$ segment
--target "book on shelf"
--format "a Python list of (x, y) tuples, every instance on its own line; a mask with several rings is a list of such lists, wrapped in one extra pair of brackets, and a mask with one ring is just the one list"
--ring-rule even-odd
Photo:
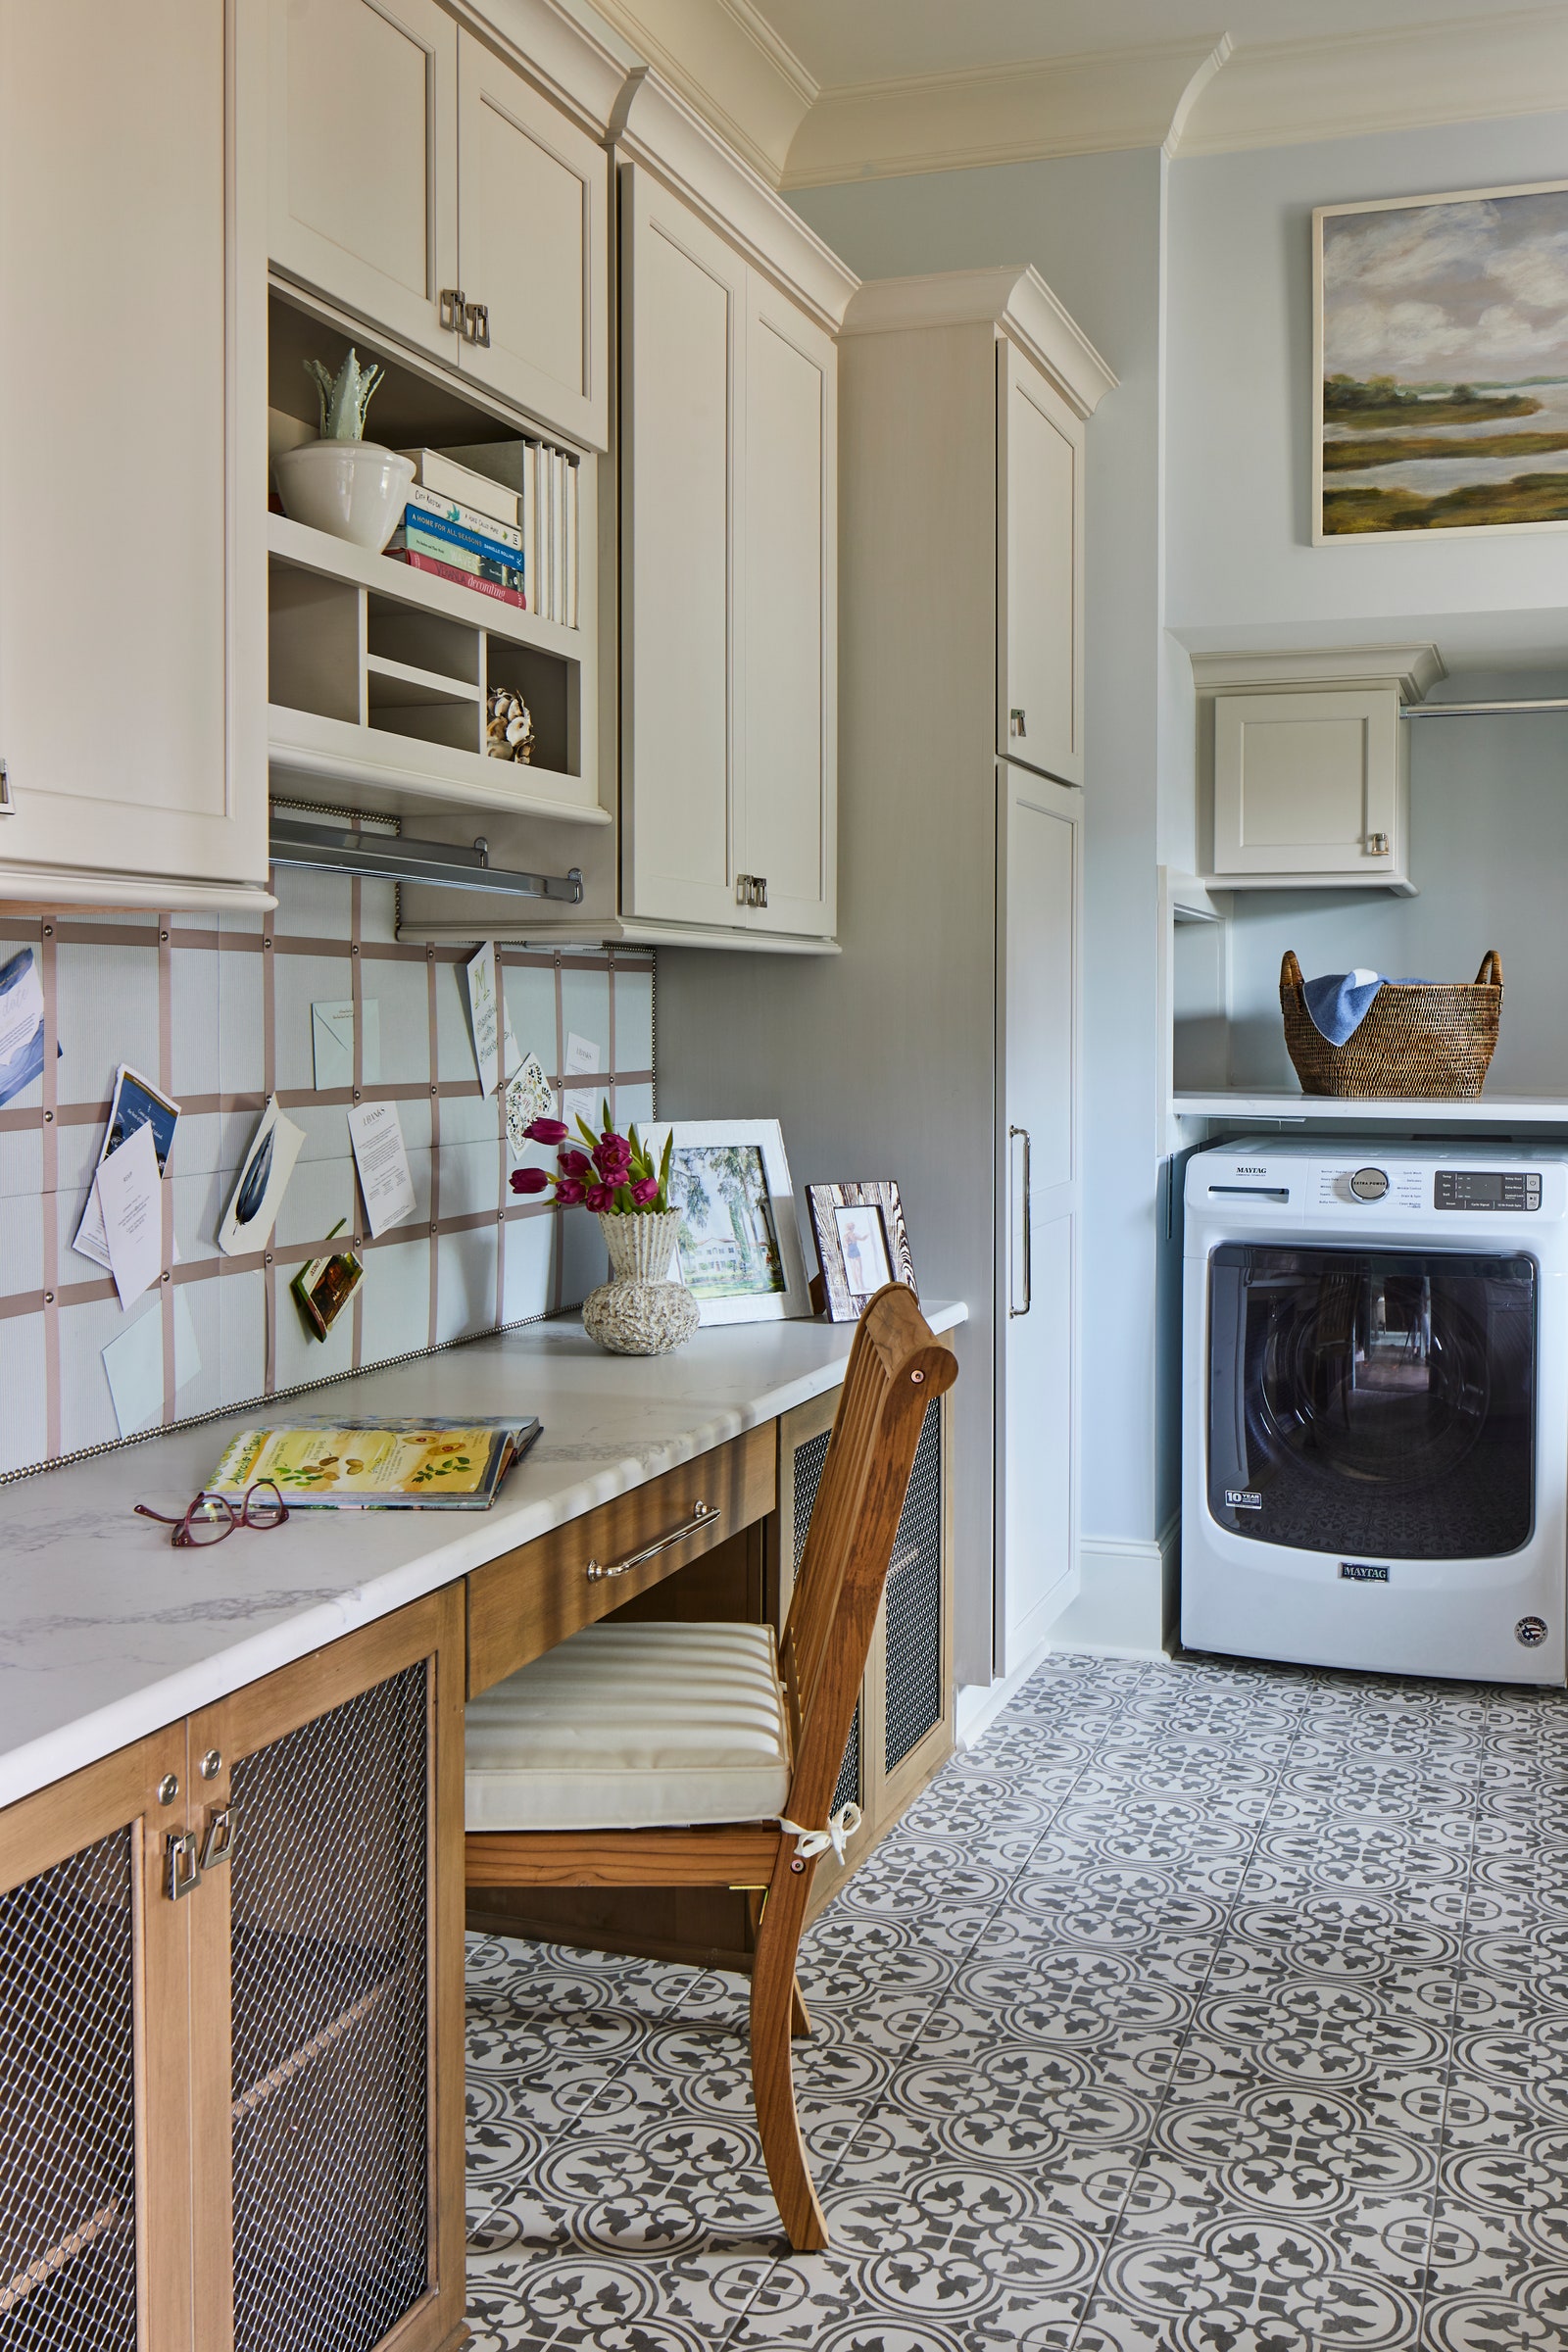
[(518, 526), (500, 521), (478, 511), (438, 495), (416, 484), (411, 486), (407, 495), (405, 513), (416, 511), (455, 531), (464, 532), (487, 548), (521, 557), (524, 547), (523, 534)]
[(581, 460), (576, 456), (524, 436), (503, 442), (456, 447), (442, 455), (491, 476), (515, 494), (532, 610), (540, 616), (572, 628), (580, 624), (578, 573), (581, 560), (578, 510)]
[(464, 573), (525, 594), (526, 583), (520, 561), (506, 562), (494, 555), (473, 550), (426, 528), (420, 519), (412, 517), (392, 534), (387, 553), (405, 549), (437, 558)]
[(262, 1481), (275, 1484), (287, 1507), (484, 1509), (490, 1507), (508, 1470), (536, 1442), (542, 1426), (536, 1417), (499, 1421), (466, 1421), (439, 1417), (370, 1418), (344, 1423), (327, 1416), (303, 1416), (286, 1424), (244, 1430), (230, 1441), (206, 1491), (235, 1496)]
[(445, 452), (410, 448), (398, 453), (415, 465), (416, 484), (448, 504), (466, 508), (513, 529), (519, 529), (517, 492), (487, 470), (479, 470)]
[(405, 507), (400, 528), (417, 530), (421, 535), (464, 552), (500, 564), (505, 568), (521, 574), (525, 568), (525, 555), (521, 548), (466, 527), (428, 510), (411, 505)]
[(566, 460), (566, 482), (564, 566), (565, 587), (563, 619), (566, 627), (577, 628), (578, 623), (579, 513), (578, 508), (579, 461)]
[(527, 600), (523, 591), (503, 585), (416, 548), (390, 546), (386, 552), (390, 560), (402, 563), (413, 568), (523, 610), (527, 610)]

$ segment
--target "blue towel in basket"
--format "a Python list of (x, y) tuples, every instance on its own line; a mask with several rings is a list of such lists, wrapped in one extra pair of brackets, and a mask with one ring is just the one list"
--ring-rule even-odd
[(1356, 1030), (1385, 982), (1383, 974), (1358, 966), (1348, 973), (1326, 975), (1303, 982), (1303, 994), (1308, 1012), (1319, 1033), (1333, 1046), (1342, 1047)]

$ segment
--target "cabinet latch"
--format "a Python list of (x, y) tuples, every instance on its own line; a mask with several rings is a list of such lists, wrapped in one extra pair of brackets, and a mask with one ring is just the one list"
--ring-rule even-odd
[(234, 1831), (231, 1806), (217, 1807), (210, 1815), (200, 1855), (199, 1870), (204, 1874), (218, 1865), (228, 1861), (233, 1848)]
[(200, 1884), (201, 1876), (197, 1839), (193, 1833), (184, 1832), (169, 1835), (166, 1852), (166, 1889), (169, 1899), (176, 1901), (192, 1893)]

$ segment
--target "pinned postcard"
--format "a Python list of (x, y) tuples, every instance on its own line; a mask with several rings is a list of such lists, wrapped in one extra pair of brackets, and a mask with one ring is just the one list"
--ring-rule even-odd
[[(351, 1000), (312, 1003), (314, 1085), (318, 1093), (354, 1087), (355, 1005)], [(380, 1083), (379, 1000), (362, 1000), (363, 1045), (360, 1085)]]
[(275, 1093), (270, 1097), (248, 1150), (217, 1236), (219, 1249), (226, 1254), (238, 1255), (264, 1248), (270, 1235), (296, 1160), (305, 1140), (304, 1132), (281, 1114)]
[[(163, 1314), (157, 1305), (121, 1333), (101, 1350), (121, 1437), (128, 1437), (159, 1425), (163, 1416)], [(190, 1308), (183, 1290), (176, 1287), (173, 1297), (175, 1390), (178, 1395), (201, 1370), (201, 1361)]]
[(123, 1311), (158, 1280), (162, 1267), (162, 1232), (160, 1173), (152, 1128), (144, 1123), (99, 1165), (94, 1184), (112, 1270)]
[(554, 1107), (554, 1093), (537, 1056), (530, 1052), (508, 1085), (505, 1096), (508, 1139), (512, 1156), (521, 1159), (528, 1144), (527, 1128), (537, 1118), (551, 1114)]
[[(596, 1134), (604, 1098), (602, 1090), (565, 1091), (562, 1115), (571, 1129), (580, 1116)], [(564, 1075), (567, 1076), (599, 1072), (601, 1056), (597, 1043), (570, 1032), (566, 1041)]]
[[(118, 1069), (109, 1121), (99, 1154), (99, 1166), (140, 1127), (151, 1127), (159, 1176), (165, 1172), (181, 1106), (165, 1097), (136, 1071), (123, 1064)], [(95, 1185), (89, 1192), (73, 1247), (106, 1272), (112, 1270), (112, 1261)]]
[(502, 989), (494, 942), (488, 940), (465, 966), (465, 973), (474, 1054), (482, 1095), (488, 1098), (514, 1069), (521, 1055), (511, 1023)]
[(374, 1237), (404, 1221), (415, 1207), (414, 1185), (396, 1103), (389, 1102), (357, 1105), (346, 1113), (369, 1230)]
[(44, 1061), (44, 1008), (41, 983), (32, 947), (27, 947), (0, 966), (0, 1108), (42, 1073)]

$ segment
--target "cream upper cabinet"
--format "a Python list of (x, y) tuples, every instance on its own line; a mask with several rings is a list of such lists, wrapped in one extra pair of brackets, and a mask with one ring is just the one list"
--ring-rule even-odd
[(603, 146), (571, 122), (474, 36), (459, 33), (458, 179), (458, 251), (466, 322), (458, 353), (461, 369), (592, 447), (606, 447), (608, 405), (608, 158)]
[[(10, 813), (0, 814), (0, 898), (64, 896), (71, 875), (89, 883), (74, 894), (103, 902), (191, 905), (194, 885), (265, 884), (267, 874), (265, 704), (265, 270), (261, 127), (243, 99), (265, 71), (265, 21), (251, 0), (126, 0), (107, 10), (95, 0), (0, 0), (0, 748)], [(225, 150), (228, 88), (238, 93), (231, 153)]]
[(998, 748), (1001, 755), (1071, 783), (1083, 783), (1084, 421), (1009, 339), (998, 345), (998, 582), (999, 615)]
[(753, 928), (831, 936), (836, 915), (836, 350), (831, 338), (753, 270), (748, 289), (746, 406), (744, 741), (741, 865), (754, 879), (746, 917)]
[(385, 331), (454, 367), (565, 436), (602, 450), (608, 439), (608, 160), (600, 142), (434, 0), (271, 0), (270, 144), (270, 249), (273, 266)]
[(636, 167), (625, 167), (621, 222), (622, 377), (621, 426), (622, 822), (623, 886), (631, 912), (682, 922), (724, 925), (735, 921), (737, 611), (734, 591), (740, 562), (747, 289), (746, 265), (685, 205)]
[(836, 357), (832, 338), (644, 167), (622, 166), (621, 255), (622, 861), (624, 912), (642, 919), (802, 937), (831, 937), (835, 919)]
[(458, 27), (435, 0), (271, 0), (270, 232), (273, 264), (410, 343), (455, 360), (458, 334), (442, 321), (442, 292), (460, 287), (457, 228)]

